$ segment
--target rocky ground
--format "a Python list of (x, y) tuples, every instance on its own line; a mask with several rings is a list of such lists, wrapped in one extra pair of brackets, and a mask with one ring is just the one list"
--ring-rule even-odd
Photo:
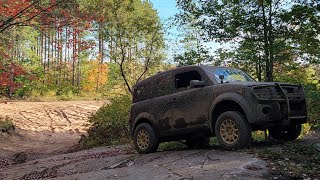
[(17, 165), (11, 168), (0, 170), (0, 176), (4, 179), (39, 179), (44, 178), (84, 180), (91, 179), (183, 179), (262, 179), (268, 177), (268, 174), (265, 162), (245, 153), (235, 152), (228, 152), (217, 149), (197, 150), (166, 151), (145, 155), (138, 155), (127, 150), (128, 147), (120, 146), (116, 147), (109, 147), (99, 148), (68, 154), (59, 155), (43, 159), (33, 160), (23, 164)]
[(104, 147), (74, 152), (74, 148), (77, 144), (81, 135), (85, 132), (88, 127), (86, 125), (88, 116), (104, 104), (104, 102), (94, 102), (17, 102), (5, 104), (0, 104), (0, 116), (12, 118), (16, 127), (16, 132), (0, 133), (0, 179), (39, 179), (43, 178), (62, 179), (270, 179), (269, 175), (270, 165), (266, 161), (258, 159), (255, 154), (249, 154), (244, 151), (225, 151), (216, 146), (206, 149), (192, 150), (188, 149), (174, 150), (169, 150), (146, 155), (139, 155), (129, 146), (124, 146)]

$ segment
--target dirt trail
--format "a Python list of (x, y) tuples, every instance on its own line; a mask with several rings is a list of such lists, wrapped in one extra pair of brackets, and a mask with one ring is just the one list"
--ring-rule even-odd
[(268, 177), (267, 163), (243, 152), (236, 152), (224, 151), (215, 146), (208, 149), (196, 150), (192, 150), (186, 149), (178, 151), (170, 151), (158, 152), (146, 155), (138, 155), (131, 147), (125, 146), (102, 147), (88, 150), (69, 153), (73, 146), (77, 144), (81, 134), (85, 132), (88, 127), (83, 125), (86, 124), (88, 116), (104, 104), (104, 102), (17, 102), (5, 104), (0, 104), (0, 116), (7, 116), (12, 119), (17, 127), (16, 132), (10, 134), (0, 133), (0, 180), (5, 179), (42, 179), (44, 178), (63, 179), (158, 179), (262, 179)]
[(10, 117), (18, 128), (37, 132), (41, 131), (60, 132), (85, 132), (86, 127), (82, 125), (86, 123), (88, 116), (94, 112), (101, 107), (105, 103), (94, 101), (69, 101), (67, 102), (13, 102), (6, 104), (0, 104), (0, 115)]
[(16, 132), (12, 134), (0, 134), (0, 158), (9, 157), (14, 154), (23, 152), (28, 155), (28, 160), (68, 151), (79, 142), (80, 135), (84, 133), (89, 126), (86, 126), (88, 118), (91, 114), (99, 109), (105, 102), (87, 101), (70, 101), (66, 102), (9, 102), (8, 104), (0, 103), (0, 117), (8, 117), (13, 120), (16, 127)]

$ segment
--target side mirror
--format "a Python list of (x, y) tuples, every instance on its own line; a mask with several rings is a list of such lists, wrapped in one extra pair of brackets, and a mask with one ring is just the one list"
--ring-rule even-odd
[(191, 80), (190, 83), (190, 87), (193, 88), (204, 87), (206, 84), (206, 82), (204, 81), (195, 80)]
[(224, 75), (219, 75), (219, 79), (221, 80), (221, 84), (222, 84), (224, 79)]

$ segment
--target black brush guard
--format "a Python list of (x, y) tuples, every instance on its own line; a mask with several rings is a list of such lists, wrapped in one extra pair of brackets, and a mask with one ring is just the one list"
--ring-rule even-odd
[(261, 103), (278, 102), (281, 106), (281, 113), (286, 117), (282, 120), (287, 124), (292, 123), (301, 124), (307, 122), (308, 117), (307, 114), (307, 110), (305, 94), (303, 86), (301, 85), (290, 84), (274, 83), (274, 85), (264, 85), (252, 87), (252, 92)]

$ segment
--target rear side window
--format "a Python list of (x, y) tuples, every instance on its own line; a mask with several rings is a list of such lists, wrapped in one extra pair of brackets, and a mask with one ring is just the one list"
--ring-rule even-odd
[(171, 73), (166, 73), (161, 75), (155, 76), (157, 77), (152, 77), (152, 80), (142, 84), (138, 86), (134, 89), (133, 96), (133, 102), (137, 102), (142, 101), (153, 98), (163, 96), (170, 94), (171, 94), (171, 89), (173, 85), (171, 85), (172, 83), (172, 73), (170, 72)]
[(196, 71), (188, 71), (190, 72), (186, 72), (175, 75), (175, 87), (178, 89), (182, 88), (186, 88), (186, 87), (190, 86), (190, 81), (193, 80), (197, 80), (201, 81), (201, 75)]

